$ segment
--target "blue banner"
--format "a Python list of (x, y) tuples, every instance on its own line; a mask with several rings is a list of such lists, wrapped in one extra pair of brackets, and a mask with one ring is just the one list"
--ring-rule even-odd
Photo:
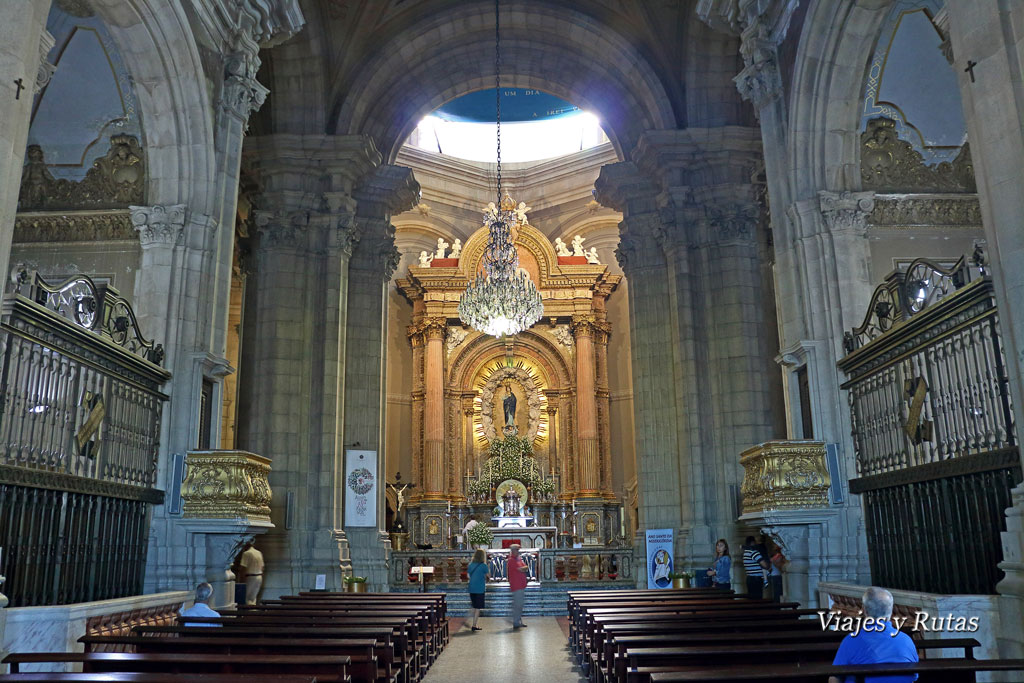
[(673, 529), (647, 529), (646, 534), (647, 580), (649, 589), (660, 589), (671, 588), (672, 581), (669, 575), (673, 570), (673, 546), (674, 534)]

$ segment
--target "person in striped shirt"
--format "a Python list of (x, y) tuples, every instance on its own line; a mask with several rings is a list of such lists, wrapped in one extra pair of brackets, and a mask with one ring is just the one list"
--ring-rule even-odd
[(743, 564), (747, 576), (746, 580), (748, 597), (755, 599), (763, 599), (763, 588), (768, 584), (767, 573), (767, 561), (758, 549), (753, 536), (747, 536), (742, 549)]

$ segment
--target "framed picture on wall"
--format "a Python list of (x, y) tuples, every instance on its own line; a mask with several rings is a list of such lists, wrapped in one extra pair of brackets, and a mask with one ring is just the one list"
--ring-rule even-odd
[(377, 451), (348, 449), (345, 455), (346, 468), (345, 473), (345, 526), (376, 527), (377, 497), (378, 484), (377, 479)]

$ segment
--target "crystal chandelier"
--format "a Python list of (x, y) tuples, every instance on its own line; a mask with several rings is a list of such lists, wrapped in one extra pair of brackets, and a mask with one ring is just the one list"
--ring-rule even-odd
[(520, 268), (515, 242), (515, 237), (519, 222), (514, 202), (507, 194), (503, 196), (501, 183), (500, 92), (500, 34), (498, 4), (496, 0), (495, 43), (497, 148), (497, 207), (492, 203), (484, 213), (484, 222), (488, 229), (488, 239), (483, 255), (481, 271), (476, 274), (461, 297), (458, 309), (461, 320), (470, 327), (496, 337), (516, 334), (532, 326), (543, 314), (542, 298), (526, 271)]

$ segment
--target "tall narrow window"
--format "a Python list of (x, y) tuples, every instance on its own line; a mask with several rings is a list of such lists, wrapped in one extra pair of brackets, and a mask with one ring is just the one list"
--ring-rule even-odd
[(209, 450), (211, 447), (211, 433), (213, 405), (213, 394), (214, 386), (212, 380), (204, 378), (202, 383), (200, 413), (200, 420), (198, 440), (197, 446), (199, 450)]
[(807, 439), (814, 439), (810, 396), (807, 366), (805, 365), (797, 369), (797, 377), (799, 392), (799, 397), (801, 416), (802, 438)]

